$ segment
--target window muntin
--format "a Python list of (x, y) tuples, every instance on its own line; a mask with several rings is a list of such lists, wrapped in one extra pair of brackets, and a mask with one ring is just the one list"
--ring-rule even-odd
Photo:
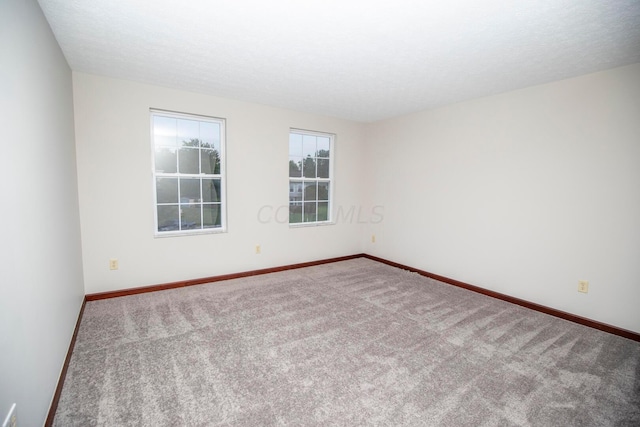
[(331, 164), (334, 140), (334, 135), (316, 132), (291, 129), (289, 140), (289, 221), (290, 225), (303, 224), (331, 223), (332, 172)]
[(160, 236), (217, 232), (225, 230), (224, 153), (225, 119), (151, 110), (151, 134), (153, 153), (153, 174), (155, 210), (155, 235)]

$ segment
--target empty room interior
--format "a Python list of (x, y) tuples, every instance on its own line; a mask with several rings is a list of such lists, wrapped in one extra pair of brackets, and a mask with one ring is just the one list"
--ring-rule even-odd
[(0, 104), (4, 133), (1, 158), (3, 236), (0, 305), (0, 420), (9, 425), (638, 425), (640, 421), (640, 1), (452, 1), (212, 1), (2, 0), (0, 7)]

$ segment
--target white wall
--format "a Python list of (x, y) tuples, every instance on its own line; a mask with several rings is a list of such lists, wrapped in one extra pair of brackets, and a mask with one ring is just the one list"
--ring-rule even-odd
[[(86, 293), (93, 293), (216, 275), (364, 252), (627, 329), (640, 331), (640, 316), (634, 302), (640, 299), (640, 223), (640, 164), (640, 64), (517, 91), (367, 125), (75, 72), (74, 86), (79, 183)], [(148, 115), (149, 107), (223, 117), (227, 119), (229, 233), (172, 238), (154, 238)], [(286, 206), (286, 135), (290, 126), (336, 133), (336, 207), (347, 213), (335, 226), (292, 229), (283, 221), (260, 222), (257, 215), (262, 206)], [(590, 280), (590, 292), (586, 295), (577, 293), (577, 280)], [(108, 258), (120, 259), (119, 271), (108, 270)], [(374, 205), (385, 218), (380, 224), (370, 211)], [(254, 245), (262, 244), (263, 254), (254, 255)], [(376, 234), (377, 243), (370, 243), (370, 234)]]
[[(368, 204), (385, 206), (384, 223), (367, 226), (362, 244), (368, 253), (482, 287), (634, 331), (640, 332), (640, 64), (634, 65), (494, 96), (372, 124), (367, 128)], [(582, 279), (590, 281), (590, 292), (585, 295), (577, 292), (577, 282)], [(378, 236), (375, 245), (369, 242), (372, 232)]]
[(0, 7), (0, 112), (2, 127), (2, 153), (0, 157), (1, 231), (0, 309), (0, 423), (13, 403), (17, 403), (20, 426), (36, 426), (44, 423), (76, 322), (83, 297), (82, 273), (74, 137), (71, 72), (37, 3), (31, 0), (1, 0)]
[[(360, 252), (361, 224), (343, 219), (335, 225), (298, 228), (289, 228), (286, 207), (288, 203), (288, 134), (291, 127), (329, 132), (337, 135), (335, 150), (335, 204), (346, 210), (361, 203), (363, 125), (351, 122), (192, 93), (74, 72), (74, 96), (78, 165), (80, 209), (86, 294), (252, 270), (352, 254)], [(154, 108), (227, 118), (227, 179), (228, 233), (154, 239), (154, 215), (151, 168), (151, 150), (149, 130), (149, 108)], [(119, 259), (119, 270), (109, 271), (109, 258)], [(277, 219), (267, 214), (280, 206), (285, 207)], [(261, 244), (263, 254), (255, 255), (255, 244)], [(258, 214), (263, 206), (267, 206), (260, 219)]]

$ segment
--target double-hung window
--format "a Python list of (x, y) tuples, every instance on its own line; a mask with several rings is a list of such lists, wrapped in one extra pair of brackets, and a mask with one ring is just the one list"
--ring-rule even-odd
[(189, 234), (224, 231), (226, 227), (225, 191), (224, 172), (225, 120), (223, 119), (155, 110), (151, 110), (151, 136), (153, 147), (153, 175), (155, 206), (155, 232), (157, 236)]
[(310, 131), (291, 129), (289, 139), (289, 224), (318, 224), (331, 222), (332, 188), (332, 155), (335, 135)]

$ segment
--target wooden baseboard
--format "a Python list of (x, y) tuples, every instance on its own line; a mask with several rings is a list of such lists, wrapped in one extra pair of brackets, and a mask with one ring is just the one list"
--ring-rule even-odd
[(87, 300), (85, 296), (83, 300), (72, 337), (66, 356), (63, 366), (48, 413), (44, 426), (47, 427), (52, 427), (54, 419), (63, 387), (70, 361), (73, 352), (79, 328), (83, 315)]
[(150, 292), (177, 288), (240, 278), (289, 270), (342, 261), (364, 257), (365, 254), (352, 255), (333, 258), (313, 261), (270, 268), (248, 271), (237, 273), (200, 278), (149, 286), (127, 289), (123, 290), (89, 294), (86, 295), (87, 301), (91, 301)]
[(466, 283), (453, 279), (408, 266), (364, 253), (365, 258), (406, 270), (455, 286), (508, 302), (566, 320), (603, 331), (629, 339), (640, 342), (640, 334), (635, 332), (613, 326), (569, 313), (500, 293)]

